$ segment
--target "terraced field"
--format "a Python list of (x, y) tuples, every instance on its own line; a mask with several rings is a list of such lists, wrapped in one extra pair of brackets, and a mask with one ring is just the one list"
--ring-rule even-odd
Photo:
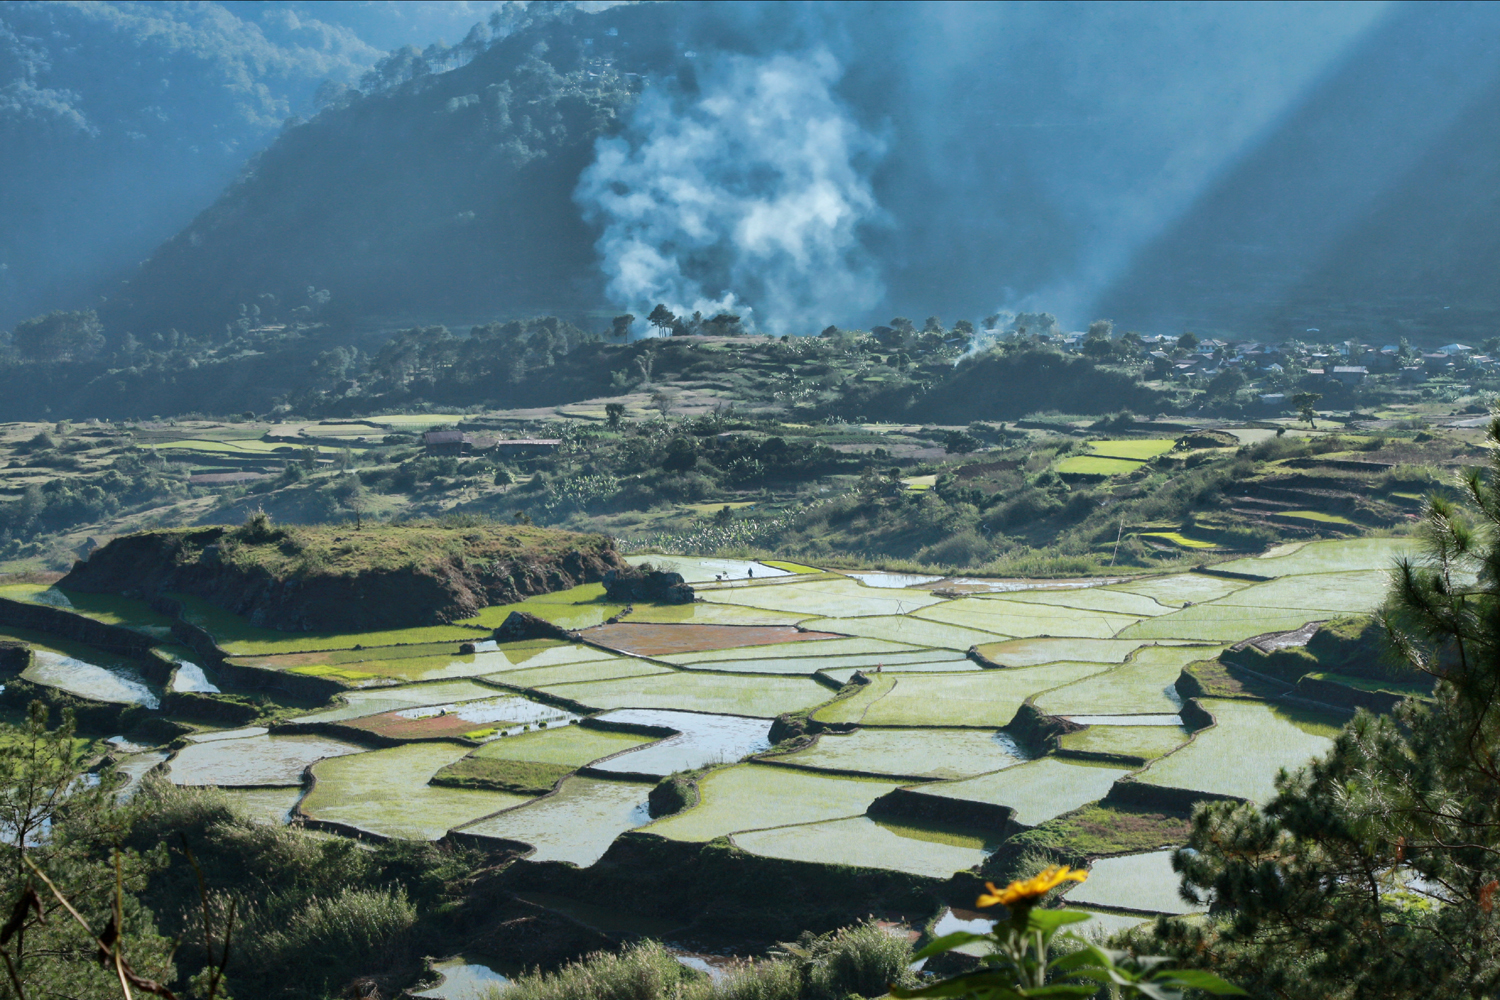
[[(804, 862), (859, 865), (940, 879), (981, 862), (1014, 828), (1059, 823), (1122, 796), (1159, 796), (1181, 808), (1199, 795), (1266, 801), (1278, 768), (1298, 766), (1324, 750), (1345, 715), (1252, 698), (1206, 698), (1186, 706), (1176, 684), (1185, 667), (1243, 639), (1373, 610), (1383, 601), (1392, 562), (1408, 541), (1369, 539), (1300, 543), (1199, 571), (1132, 579), (1025, 582), (826, 572), (814, 567), (679, 557), (630, 557), (669, 565), (701, 585), (694, 605), (634, 607), (617, 626), (602, 625), (624, 609), (593, 585), (491, 609), (457, 625), (352, 634), (278, 633), (193, 601), (184, 616), (211, 636), (219, 651), (157, 645), (156, 660), (12, 627), (0, 635), (34, 647), (22, 679), (113, 712), (168, 712), (171, 691), (234, 694), (244, 677), (299, 698), (240, 728), (193, 719), (180, 749), (145, 750), (123, 758), (122, 770), (136, 780), (160, 763), (171, 782), (224, 787), (266, 822), (304, 821), (338, 832), (427, 840), (453, 836), (524, 850), (532, 860), (591, 865), (626, 831), (690, 845), (724, 837), (747, 854)], [(1096, 877), (1069, 894), (1073, 902), (1117, 916), (1179, 910), (1157, 841), (1096, 861)], [(10, 601), (55, 608), (160, 645), (173, 621), (139, 601), (67, 594), (39, 583), (0, 587)], [(492, 630), (518, 609), (583, 635), (580, 640), (497, 641)], [(670, 775), (696, 784), (698, 801), (653, 821), (645, 804), (655, 781)], [(1020, 722), (1048, 715), (1078, 724), (1048, 741)], [(1134, 463), (1152, 456), (1109, 452), (1101, 441), (1089, 460)], [(795, 741), (771, 746), (772, 721), (782, 715), (778, 733)]]

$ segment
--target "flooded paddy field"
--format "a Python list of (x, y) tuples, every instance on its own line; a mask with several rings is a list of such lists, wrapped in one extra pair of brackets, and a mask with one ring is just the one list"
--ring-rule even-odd
[[(1348, 708), (1284, 700), (1253, 687), (1187, 696), (1178, 683), (1209, 660), (1222, 675), (1229, 645), (1270, 633), (1289, 634), (1272, 645), (1306, 645), (1312, 624), (1372, 612), (1383, 601), (1392, 559), (1411, 545), (1400, 538), (1301, 542), (1199, 571), (1136, 578), (1012, 581), (821, 570), (748, 561), (630, 556), (675, 569), (700, 586), (696, 603), (625, 608), (595, 584), (489, 609), (454, 625), (345, 634), (273, 632), (191, 600), (185, 618), (207, 632), (230, 664), (165, 642), (172, 622), (143, 603), (68, 594), (40, 584), (0, 587), (0, 597), (64, 609), (157, 641), (158, 672), (141, 672), (141, 661), (54, 636), (11, 630), (5, 634), (33, 648), (19, 679), (115, 712), (171, 714), (171, 698), (244, 699), (228, 682), (235, 667), (320, 687), (297, 702), (265, 697), (263, 715), (174, 721), (186, 735), (152, 749), (148, 740), (115, 755), (130, 787), (155, 767), (178, 785), (217, 786), (266, 824), (301, 823), (328, 833), (499, 846), (530, 859), (589, 868), (619, 843), (663, 843), (694, 852), (714, 841), (748, 857), (887, 870), (938, 880), (982, 864), (1016, 829), (1068, 822), (1082, 811), (1106, 814), (1127, 796), (1158, 796), (1181, 807), (1200, 796), (1266, 801), (1279, 768), (1295, 768), (1327, 749)], [(1160, 840), (1093, 853), (1094, 878), (1068, 892), (1069, 904), (1097, 912), (1099, 926), (1124, 927), (1153, 912), (1180, 912)], [(504, 641), (493, 630), (517, 609), (582, 636)], [(661, 781), (687, 792), (654, 819), (648, 800)], [(1132, 463), (1151, 457), (1095, 449), (1091, 460)], [(1329, 668), (1316, 677), (1358, 684)]]

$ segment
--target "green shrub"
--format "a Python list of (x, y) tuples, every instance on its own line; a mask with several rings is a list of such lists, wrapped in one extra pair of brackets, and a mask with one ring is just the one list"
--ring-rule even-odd
[(659, 942), (649, 941), (631, 947), (619, 953), (599, 952), (567, 965), (555, 972), (522, 976), (503, 989), (492, 990), (490, 997), (508, 1000), (655, 1000), (680, 997), (684, 983), (691, 975)]

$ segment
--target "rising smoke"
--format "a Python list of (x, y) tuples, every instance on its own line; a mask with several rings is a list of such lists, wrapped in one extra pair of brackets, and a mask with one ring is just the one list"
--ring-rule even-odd
[(698, 92), (690, 96), (660, 86), (647, 91), (623, 136), (598, 141), (596, 161), (583, 173), (575, 196), (588, 219), (604, 229), (598, 245), (611, 301), (642, 311), (661, 301), (679, 313), (740, 312), (745, 322), (769, 333), (808, 332), (871, 308), (885, 292), (872, 258), (862, 249), (860, 234), (881, 218), (868, 178), (869, 167), (884, 151), (881, 143), (857, 124), (833, 92), (842, 68), (825, 49), (769, 57), (721, 56), (698, 77)]

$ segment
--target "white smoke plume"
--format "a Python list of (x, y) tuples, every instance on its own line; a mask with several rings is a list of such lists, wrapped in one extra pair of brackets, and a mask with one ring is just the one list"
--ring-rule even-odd
[(575, 197), (589, 220), (604, 227), (598, 245), (611, 299), (623, 307), (649, 311), (655, 302), (664, 302), (677, 313), (733, 311), (766, 333), (809, 333), (874, 306), (885, 292), (872, 260), (860, 247), (859, 230), (881, 218), (866, 172), (883, 151), (882, 143), (859, 127), (832, 90), (842, 71), (834, 57), (820, 50), (761, 59), (729, 55), (702, 59), (698, 93), (689, 100), (657, 86), (644, 94), (624, 135), (598, 141), (595, 161), (582, 175)]

